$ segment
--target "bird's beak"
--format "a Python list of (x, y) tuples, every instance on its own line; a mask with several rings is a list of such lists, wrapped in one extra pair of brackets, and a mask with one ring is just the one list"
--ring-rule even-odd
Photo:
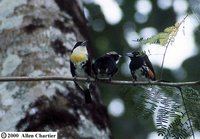
[(121, 56), (123, 55), (119, 55), (119, 58), (123, 57)]
[(82, 46), (87, 46), (88, 42), (87, 40), (82, 42)]
[(133, 57), (133, 54), (131, 53), (126, 53), (125, 55), (129, 57)]

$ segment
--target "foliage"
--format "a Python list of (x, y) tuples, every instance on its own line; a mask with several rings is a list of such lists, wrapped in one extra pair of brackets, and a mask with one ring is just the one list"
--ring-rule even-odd
[(157, 34), (151, 37), (146, 39), (142, 38), (137, 39), (137, 41), (141, 42), (143, 44), (158, 44), (164, 46), (165, 46), (169, 43), (167, 42), (172, 42), (174, 41), (178, 31), (179, 31), (179, 29), (181, 25), (185, 20), (187, 16), (180, 22), (177, 22), (175, 25), (165, 28), (164, 31)]
[[(163, 136), (164, 139), (173, 138), (186, 138), (194, 135), (193, 130), (200, 130), (200, 110), (199, 106), (200, 100), (200, 92), (189, 87), (184, 87), (180, 89), (172, 87), (167, 87), (153, 86), (145, 87), (143, 86), (140, 91), (140, 95), (136, 94), (132, 95), (124, 96), (125, 102), (132, 105), (132, 109), (134, 109), (133, 115), (137, 117), (142, 117), (146, 119), (154, 117), (154, 120), (158, 135)], [(130, 94), (131, 89), (129, 89)], [(133, 98), (137, 96), (134, 100)], [(183, 98), (181, 95), (182, 92)]]
[(176, 24), (170, 27), (165, 28), (164, 31), (157, 34), (149, 38), (145, 39), (141, 38), (136, 41), (139, 41), (144, 44), (148, 44), (146, 43), (153, 44), (159, 44), (163, 46), (167, 45), (168, 41), (171, 40), (171, 41), (174, 40), (175, 37), (178, 31), (181, 24), (180, 23), (176, 23)]
[(199, 108), (200, 102), (200, 92), (190, 87), (184, 87), (182, 90), (184, 96), (185, 104), (188, 110), (188, 113), (192, 121), (194, 128), (200, 131), (200, 106)]

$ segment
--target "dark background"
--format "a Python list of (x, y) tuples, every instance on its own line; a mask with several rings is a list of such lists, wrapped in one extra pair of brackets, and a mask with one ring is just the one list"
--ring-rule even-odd
[[(147, 20), (142, 22), (137, 21), (134, 16), (137, 12), (134, 5), (138, 1), (134, 0), (116, 0), (123, 13), (123, 16), (119, 23), (112, 25), (107, 23), (101, 10), (100, 6), (91, 0), (85, 0), (86, 16), (87, 16), (89, 29), (92, 42), (95, 47), (93, 50), (95, 57), (101, 56), (105, 53), (113, 50), (121, 54), (134, 50), (127, 41), (124, 34), (126, 30), (132, 29), (136, 32), (140, 32), (140, 30), (146, 27), (150, 26), (155, 28), (157, 32), (161, 32), (167, 27), (174, 25), (176, 21), (177, 16), (180, 15), (184, 16), (194, 14), (199, 22), (198, 18), (198, 14), (191, 8), (193, 3), (189, 1), (185, 1), (188, 3), (188, 8), (186, 12), (182, 13), (177, 13), (171, 5), (165, 9), (160, 8), (157, 3), (157, 0), (146, 0), (151, 2), (152, 9), (147, 16)], [(114, 138), (119, 139), (123, 139), (127, 138), (132, 139), (144, 139), (148, 138), (148, 133), (155, 131), (155, 127), (153, 122), (152, 117), (144, 119), (137, 111), (137, 114), (135, 108), (140, 106), (135, 105), (128, 100), (132, 99), (136, 101), (140, 98), (140, 89), (136, 87), (119, 86), (100, 84), (99, 85), (102, 95), (103, 100), (105, 105), (109, 106), (113, 99), (118, 99), (122, 100), (125, 110), (123, 114), (119, 116), (114, 116), (111, 112), (110, 117), (113, 133)], [(185, 60), (180, 68), (176, 70), (164, 69), (163, 74), (163, 79), (176, 82), (177, 81), (185, 81), (198, 80), (200, 76), (200, 71), (199, 73), (200, 65), (200, 57), (199, 52), (198, 54), (189, 58)], [(114, 79), (129, 80), (131, 79), (130, 76), (123, 74), (121, 66), (125, 63), (126, 59), (124, 57), (119, 63), (119, 72), (114, 77)], [(199, 42), (198, 36), (200, 36), (199, 27), (197, 27), (194, 32), (195, 36), (194, 40), (198, 49), (200, 41)], [(160, 65), (153, 65), (157, 73), (160, 73)], [(184, 70), (185, 76), (181, 78), (177, 76), (181, 76), (179, 70)], [(145, 17), (141, 14), (137, 13), (142, 20)], [(138, 39), (133, 36), (132, 40)], [(158, 80), (160, 78), (159, 74), (157, 76)], [(172, 0), (172, 5), (175, 0)]]

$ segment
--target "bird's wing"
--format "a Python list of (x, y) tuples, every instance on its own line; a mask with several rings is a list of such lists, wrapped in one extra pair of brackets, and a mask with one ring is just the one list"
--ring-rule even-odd
[(70, 70), (73, 77), (75, 76), (75, 68), (74, 64), (70, 61)]
[(148, 71), (148, 75), (151, 79), (155, 80), (156, 79), (155, 72), (151, 63), (148, 57), (149, 56), (144, 56), (144, 59), (145, 63), (149, 69)]

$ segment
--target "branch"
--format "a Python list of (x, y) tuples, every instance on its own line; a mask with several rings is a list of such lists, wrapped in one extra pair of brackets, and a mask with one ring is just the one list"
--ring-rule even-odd
[(16, 77), (0, 77), (0, 82), (5, 82), (18, 81), (22, 82), (23, 81), (48, 81), (52, 80), (69, 81), (80, 81), (95, 82), (99, 82), (108, 84), (119, 85), (154, 85), (167, 86), (176, 87), (183, 86), (200, 85), (200, 79), (199, 81), (181, 82), (170, 82), (148, 81), (134, 81), (136, 82), (131, 81), (117, 80), (113, 80), (109, 81), (108, 78), (104, 78), (96, 80), (93, 78), (91, 78), (75, 77), (76, 78), (72, 77), (54, 76), (48, 76), (32, 77), (22, 76), (18, 76)]
[[(178, 32), (179, 28), (181, 25), (185, 20), (188, 17), (188, 13), (180, 23), (179, 27), (177, 29), (176, 33), (175, 34), (171, 36), (171, 35), (169, 35), (168, 43), (167, 41), (166, 47), (164, 52), (163, 59), (162, 59), (162, 64), (161, 64), (161, 80), (163, 75), (163, 66), (164, 66), (165, 57), (166, 57), (167, 50), (169, 46), (169, 44), (175, 41), (175, 37), (176, 37), (177, 33)], [(171, 33), (170, 34), (171, 34)]]
[(194, 139), (195, 139), (194, 131), (192, 126), (192, 122), (190, 117), (188, 109), (184, 98), (183, 92), (181, 88), (179, 88), (181, 95), (184, 107), (185, 107), (186, 114), (188, 118), (190, 129), (191, 127), (191, 131), (193, 138)]
[(161, 66), (161, 76), (160, 74), (162, 80), (163, 77), (163, 68), (166, 55), (167, 51), (169, 45), (172, 40), (171, 37), (170, 39), (167, 43), (164, 53)]

